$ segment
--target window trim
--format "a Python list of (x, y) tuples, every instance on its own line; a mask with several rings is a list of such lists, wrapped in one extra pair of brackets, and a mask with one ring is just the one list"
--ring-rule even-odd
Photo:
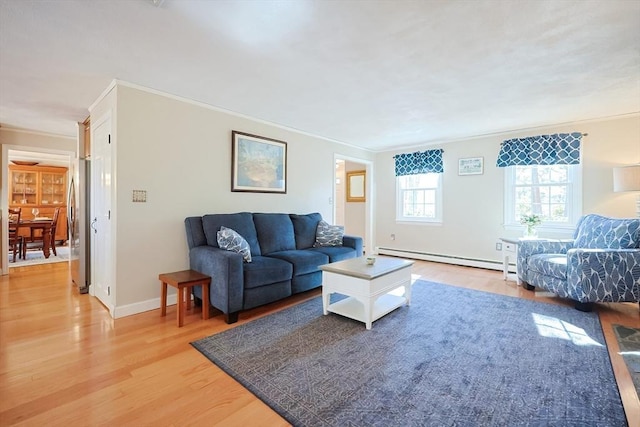
[[(569, 200), (567, 204), (569, 222), (567, 223), (545, 221), (536, 228), (543, 232), (573, 232), (582, 214), (582, 164), (576, 165), (568, 165), (568, 173), (567, 196)], [(515, 202), (513, 189), (515, 180), (515, 172), (516, 166), (504, 167), (505, 171), (504, 180), (504, 226), (505, 230), (524, 230), (525, 226), (516, 221), (515, 219), (513, 206)], [(547, 166), (545, 165), (517, 165), (520, 166)]]
[(402, 199), (401, 195), (402, 191), (400, 187), (400, 176), (396, 176), (396, 223), (435, 225), (441, 225), (443, 221), (443, 210), (442, 206), (443, 194), (443, 173), (430, 173), (438, 175), (438, 179), (435, 197), (435, 218), (424, 218), (406, 217), (402, 215)]

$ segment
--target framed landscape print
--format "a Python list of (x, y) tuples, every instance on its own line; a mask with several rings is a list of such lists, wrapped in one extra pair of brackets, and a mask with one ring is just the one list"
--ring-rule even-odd
[(287, 142), (236, 131), (232, 131), (232, 179), (231, 192), (286, 193), (287, 167)]
[(459, 168), (458, 175), (474, 175), (483, 174), (483, 157), (476, 157), (472, 158), (463, 158), (459, 159)]

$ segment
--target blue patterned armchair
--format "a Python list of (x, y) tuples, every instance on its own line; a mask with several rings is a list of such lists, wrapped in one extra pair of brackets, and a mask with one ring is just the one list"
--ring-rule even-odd
[(523, 239), (518, 243), (517, 266), (518, 278), (528, 290), (540, 288), (569, 299), (576, 301), (576, 308), (583, 311), (590, 311), (594, 302), (640, 302), (640, 219), (617, 219), (592, 214), (581, 217), (572, 240), (529, 240)]

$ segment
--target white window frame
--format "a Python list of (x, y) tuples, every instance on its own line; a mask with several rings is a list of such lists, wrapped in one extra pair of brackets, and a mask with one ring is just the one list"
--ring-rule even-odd
[[(544, 221), (537, 229), (542, 232), (572, 232), (575, 228), (582, 214), (582, 167), (579, 165), (568, 165), (568, 172), (567, 195), (568, 222), (560, 222)], [(519, 223), (515, 217), (515, 193), (514, 189), (515, 183), (515, 166), (505, 167), (504, 220), (504, 228), (507, 230), (524, 230), (525, 226)]]
[[(435, 187), (435, 218), (417, 217), (412, 217), (404, 216), (403, 209), (403, 189), (400, 188), (400, 177), (396, 177), (396, 223), (408, 223), (415, 224), (417, 223), (431, 225), (441, 225), (443, 216), (442, 212), (443, 188), (442, 181), (442, 173), (435, 173), (438, 177), (437, 183), (437, 187)], [(426, 187), (423, 189), (431, 189), (434, 187)]]

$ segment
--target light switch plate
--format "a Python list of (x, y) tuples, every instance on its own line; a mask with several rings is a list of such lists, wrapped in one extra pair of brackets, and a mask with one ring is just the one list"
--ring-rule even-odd
[(147, 198), (147, 194), (146, 190), (133, 190), (132, 201), (135, 202), (146, 202)]

